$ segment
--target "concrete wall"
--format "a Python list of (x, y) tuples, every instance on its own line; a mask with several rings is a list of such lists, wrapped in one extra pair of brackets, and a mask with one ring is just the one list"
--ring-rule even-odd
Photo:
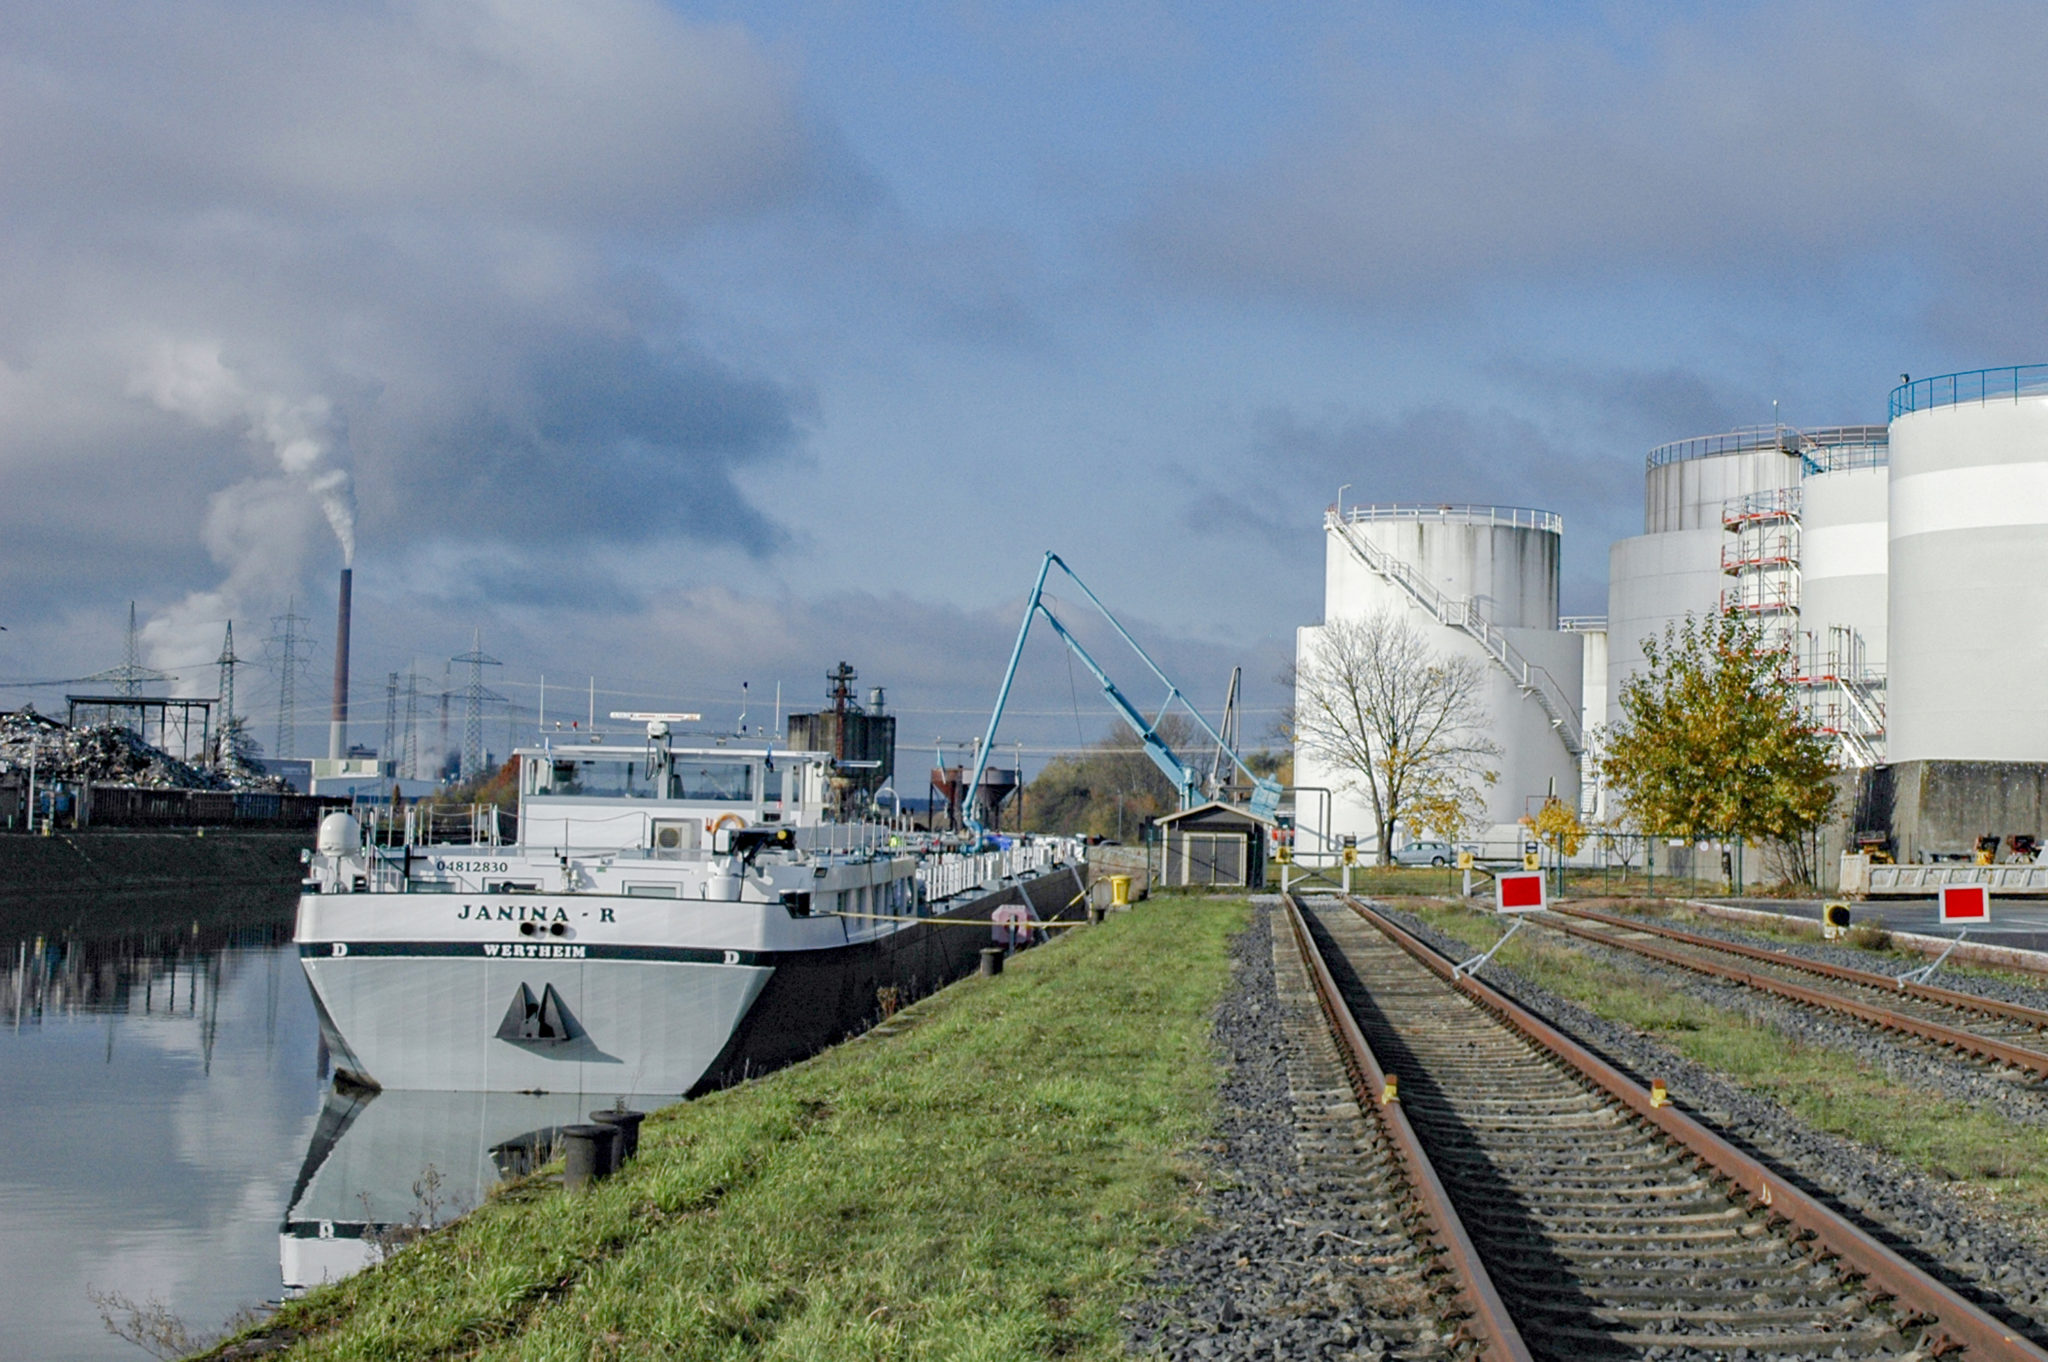
[(1853, 834), (1862, 829), (1882, 828), (1892, 835), (1895, 860), (1912, 864), (1934, 854), (1965, 854), (1973, 851), (1979, 835), (2029, 834), (2048, 842), (2048, 763), (1909, 761), (1867, 771), (1844, 773), (1837, 782), (1842, 792), (1826, 835), (1828, 856), (1853, 847)]
[(1900, 860), (1918, 860), (1923, 853), (1953, 853), (1973, 851), (1977, 836), (2025, 833), (2040, 837), (2048, 836), (2048, 767), (2037, 763), (1917, 761), (1893, 764), (1894, 794), (1893, 816)]

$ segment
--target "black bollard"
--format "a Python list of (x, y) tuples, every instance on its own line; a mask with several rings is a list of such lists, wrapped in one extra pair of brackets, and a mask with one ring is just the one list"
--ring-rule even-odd
[(564, 1186), (567, 1191), (578, 1193), (586, 1191), (591, 1183), (610, 1174), (618, 1138), (617, 1128), (609, 1125), (581, 1124), (562, 1127), (560, 1133), (565, 1146)]
[(1005, 948), (992, 946), (983, 948), (980, 953), (979, 976), (990, 977), (998, 975), (1002, 972)]
[(637, 1155), (639, 1128), (644, 1116), (643, 1112), (621, 1109), (606, 1109), (589, 1113), (590, 1122), (614, 1126), (618, 1130), (620, 1141), (619, 1165)]

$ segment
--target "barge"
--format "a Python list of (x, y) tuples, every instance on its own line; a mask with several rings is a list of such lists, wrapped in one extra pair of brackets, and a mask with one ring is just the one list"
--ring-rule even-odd
[(802, 1058), (970, 970), (990, 941), (1013, 942), (1030, 929), (990, 921), (998, 905), (1021, 902), (1036, 921), (1071, 913), (1087, 886), (1082, 844), (1073, 838), (1018, 838), (957, 844), (880, 825), (828, 820), (831, 756), (728, 741), (675, 746), (664, 715), (647, 718), (645, 742), (520, 748), (517, 827), (508, 838), (494, 809), (462, 843), (432, 842), (422, 810), (370, 829), (349, 814), (329, 814), (307, 859), (294, 936), (338, 1077), (376, 1088), (541, 1094), (693, 1094)]

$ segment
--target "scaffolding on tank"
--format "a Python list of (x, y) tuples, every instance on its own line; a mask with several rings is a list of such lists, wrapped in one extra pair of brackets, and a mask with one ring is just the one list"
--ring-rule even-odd
[[(1831, 625), (1822, 631), (1802, 629), (1800, 552), (1803, 506), (1802, 488), (1770, 489), (1727, 501), (1723, 507), (1722, 526), (1734, 539), (1722, 549), (1722, 570), (1735, 581), (1720, 594), (1720, 611), (1758, 621), (1765, 647), (1780, 654), (1785, 671), (1797, 689), (1803, 721), (1835, 742), (1838, 764), (1859, 769), (1883, 763), (1885, 751), (1884, 677), (1867, 662), (1862, 636), (1851, 627)], [(1881, 445), (1866, 438), (1817, 450), (1822, 457), (1809, 460), (1810, 472), (1869, 466), (1856, 454)], [(1881, 428), (1845, 427), (1838, 432), (1858, 436)], [(1831, 461), (1836, 450), (1844, 452), (1844, 461)]]

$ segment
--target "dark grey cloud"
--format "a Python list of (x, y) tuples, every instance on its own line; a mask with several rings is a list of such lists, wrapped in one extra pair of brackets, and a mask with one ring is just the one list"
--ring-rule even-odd
[[(1514, 356), (1493, 363), (1491, 372), (1517, 389), (1524, 402), (1593, 435), (1605, 448), (1643, 452), (1665, 442), (1757, 423), (1769, 409), (1767, 399), (1736, 391), (1725, 377), (1713, 377), (1675, 365), (1652, 369), (1600, 367), (1566, 360)], [(1843, 424), (1864, 418), (1853, 413), (1809, 413), (1805, 425)]]
[[(653, 346), (643, 337), (567, 335), (518, 355), (521, 367), (493, 405), (472, 415), (456, 409), (446, 424), (420, 432), (418, 447), (384, 451), (390, 484), (401, 489), (379, 534), (394, 540), (436, 532), (456, 539), (506, 537), (556, 546), (597, 536), (611, 542), (678, 537), (730, 543), (758, 556), (783, 543), (787, 534), (768, 514), (748, 501), (736, 480), (747, 468), (787, 454), (798, 442), (806, 399), (778, 383), (741, 373), (688, 345)], [(467, 526), (450, 526), (439, 507), (463, 506)]]
[[(1403, 502), (1532, 506), (1565, 516), (1565, 608), (1572, 612), (1604, 610), (1606, 546), (1613, 537), (1640, 532), (1643, 446), (1561, 438), (1551, 424), (1510, 409), (1432, 404), (1386, 416), (1350, 410), (1301, 411), (1276, 405), (1257, 413), (1247, 433), (1239, 465), (1244, 487), (1227, 491), (1198, 476), (1182, 510), (1183, 523), (1204, 536), (1239, 535), (1281, 560), (1274, 590), (1276, 603), (1300, 619), (1319, 618), (1321, 580), (1314, 567), (1323, 547), (1319, 527), (1322, 510), (1345, 484), (1346, 504)], [(1276, 487), (1308, 490), (1290, 501), (1246, 491)], [(1588, 379), (1591, 397), (1606, 384)]]
[(1423, 38), (1331, 58), (1317, 120), (1290, 127), (1265, 155), (1237, 168), (1192, 177), (1165, 192), (1134, 231), (1141, 252), (1160, 273), (1182, 281), (1362, 304), (1484, 301), (1484, 290), (1515, 284), (1598, 286), (1648, 274), (1744, 281), (1824, 299), (1871, 270), (1969, 294), (2011, 316), (2040, 313), (2048, 272), (2032, 245), (2048, 198), (2048, 168), (2032, 143), (2048, 106), (2048, 35), (2034, 6), (2018, 3), (1847, 6), (1819, 3), (1671, 10), (1601, 28), (1558, 21), (1478, 34), (1451, 18), (1431, 51)]
[[(338, 548), (311, 509), (321, 488), (354, 495), (365, 553), (549, 569), (579, 545), (696, 544), (762, 557), (786, 541), (776, 513), (747, 496), (748, 474), (800, 452), (815, 409), (806, 384), (740, 345), (692, 299), (692, 254), (709, 233), (785, 216), (858, 214), (872, 192), (836, 137), (808, 113), (784, 64), (736, 27), (690, 23), (656, 0), (606, 0), (566, 7), (525, 0), (354, 1), (325, 9), (203, 0), (170, 9), (88, 2), (59, 15), (14, 7), (0, 21), (0, 306), (0, 477), (25, 493), (0, 499), (0, 585), (15, 617), (55, 622), (110, 585), (154, 615), (148, 643), (161, 656), (216, 646), (222, 619), (265, 615), (329, 576)], [(55, 574), (35, 548), (45, 542), (93, 546), (85, 569)]]

